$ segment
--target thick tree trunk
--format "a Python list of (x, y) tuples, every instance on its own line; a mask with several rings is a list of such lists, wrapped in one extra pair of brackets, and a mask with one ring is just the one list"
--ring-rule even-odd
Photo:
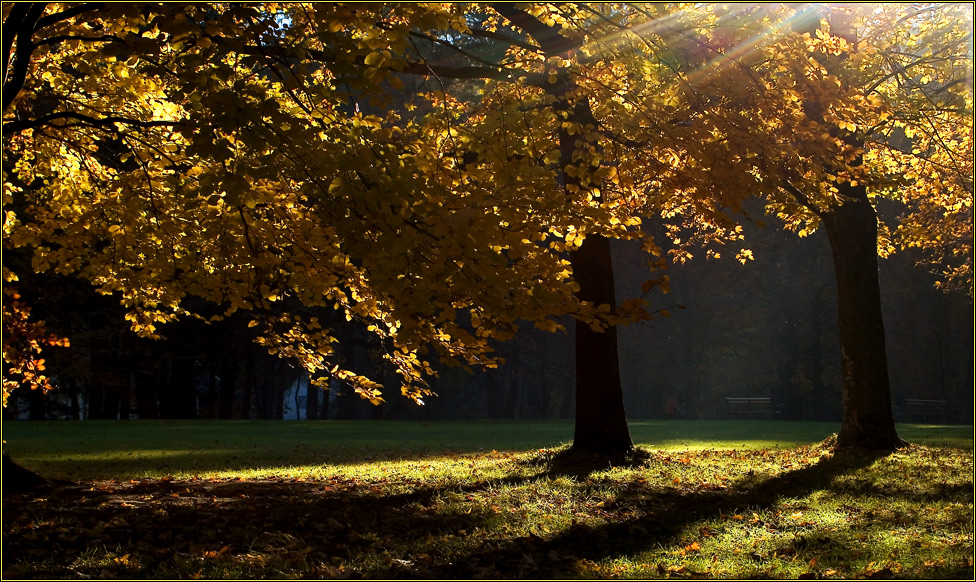
[(2, 487), (4, 493), (23, 493), (31, 491), (42, 486), (51, 484), (48, 480), (30, 470), (25, 468), (13, 461), (7, 454), (3, 454), (2, 477)]
[[(628, 452), (633, 446), (626, 420), (619, 369), (617, 331), (614, 325), (601, 332), (593, 330), (588, 323), (580, 321), (576, 323), (576, 416), (573, 448), (602, 453)], [(606, 304), (615, 309), (615, 293), (609, 240), (600, 235), (589, 235), (577, 250), (570, 254), (575, 279), (580, 286), (579, 297), (598, 305)]]
[[(633, 448), (626, 422), (619, 371), (616, 328), (612, 327), (602, 333), (593, 331), (587, 323), (578, 322), (576, 326), (576, 426), (573, 449), (606, 453), (627, 452)], [(615, 309), (614, 285), (609, 241), (602, 236), (588, 233), (580, 247), (571, 253), (574, 280), (580, 285), (579, 299), (599, 305), (606, 304)], [(546, 23), (513, 4), (491, 4), (495, 11), (530, 35), (548, 57), (558, 56), (581, 49), (581, 39), (564, 33), (560, 24)], [(558, 124), (560, 177), (568, 198), (579, 196), (600, 184), (582, 184), (581, 172), (566, 173), (566, 168), (573, 166), (584, 170), (588, 166), (585, 152), (592, 146), (599, 147), (599, 143), (587, 141), (582, 131), (570, 134), (566, 125)], [(580, 127), (599, 128), (588, 100), (577, 94), (578, 85), (568, 70), (562, 68), (555, 72), (556, 77), (541, 87), (555, 99), (554, 110), (564, 119)], [(583, 151), (583, 163), (578, 157)]]
[(829, 237), (835, 273), (842, 359), (843, 395), (843, 416), (837, 446), (841, 448), (858, 448), (882, 450), (894, 450), (903, 444), (896, 433), (892, 412), (880, 291), (877, 251), (877, 217), (863, 186), (852, 187), (846, 184), (841, 186), (841, 193), (850, 199), (821, 215)]
[[(575, 331), (576, 421), (573, 449), (607, 454), (629, 452), (633, 447), (626, 420), (619, 367), (617, 328), (611, 325), (603, 331), (595, 331), (588, 322), (577, 321)], [(570, 253), (574, 279), (579, 285), (578, 299), (597, 305), (608, 305), (612, 313), (616, 308), (615, 291), (610, 243), (606, 237), (596, 234), (587, 234), (580, 247)], [(560, 141), (560, 163), (562, 168), (578, 165), (578, 160), (573, 160), (578, 151), (585, 151), (589, 146), (578, 134), (570, 135), (565, 128), (558, 131)], [(583, 125), (594, 124), (589, 102), (582, 101), (574, 104), (563, 103), (568, 120)], [(569, 196), (575, 195), (570, 186), (581, 187), (579, 177), (563, 173), (563, 181)]]
[[(607, 454), (626, 452), (634, 448), (626, 421), (620, 374), (616, 326), (610, 326), (602, 332), (593, 330), (588, 322), (577, 321), (575, 332), (576, 408), (576, 422), (573, 449)], [(570, 253), (574, 279), (580, 287), (578, 299), (598, 305), (608, 305), (611, 312), (615, 310), (616, 304), (612, 262), (609, 240), (601, 235), (588, 234), (579, 248)], [(562, 168), (579, 164), (574, 158), (578, 151), (586, 151), (589, 145), (578, 134), (570, 135), (564, 128), (558, 131), (560, 142), (560, 163)], [(568, 120), (584, 125), (593, 121), (589, 102), (564, 103)], [(580, 186), (580, 178), (563, 173), (563, 181), (566, 186)], [(573, 190), (567, 188), (568, 195), (573, 196)]]

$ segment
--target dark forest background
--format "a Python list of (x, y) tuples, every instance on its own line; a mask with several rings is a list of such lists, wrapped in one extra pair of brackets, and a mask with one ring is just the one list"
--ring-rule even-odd
[[(363, 419), (573, 418), (573, 325), (567, 333), (546, 333), (525, 324), (513, 341), (497, 346), (506, 363), (498, 369), (476, 370), (445, 369), (431, 383), (438, 395), (419, 407), (400, 395), (396, 375), (383, 364), (380, 346), (370, 344), (365, 333), (334, 314), (315, 313), (339, 329), (337, 352), (347, 366), (384, 384), (385, 404), (373, 406), (336, 381), (329, 391), (311, 389), (299, 370), (255, 345), (244, 313), (210, 325), (191, 319), (161, 329), (166, 339), (156, 341), (139, 338), (129, 331), (117, 298), (95, 295), (86, 283), (63, 277), (37, 275), (21, 283), (37, 298), (35, 313), (53, 330), (69, 337), (73, 347), (46, 349), (47, 372), (58, 388), (47, 394), (22, 390), (15, 393), (4, 413), (6, 419), (248, 418)], [(648, 293), (652, 310), (666, 309), (669, 315), (656, 314), (653, 320), (620, 329), (621, 372), (629, 418), (663, 418), (668, 398), (680, 399), (685, 418), (727, 418), (726, 397), (771, 397), (775, 418), (798, 420), (839, 420), (841, 375), (833, 276), (827, 239), (822, 231), (803, 239), (772, 224), (763, 228), (745, 222), (746, 246), (754, 251), (755, 260), (740, 265), (731, 246), (718, 260), (701, 257), (669, 269), (671, 293)], [(893, 403), (897, 420), (913, 420), (900, 413), (906, 398), (947, 400), (947, 422), (973, 422), (973, 307), (965, 293), (944, 293), (934, 288), (935, 277), (915, 265), (916, 254), (901, 251), (880, 262)], [(613, 254), (619, 300), (640, 295), (642, 282), (652, 277), (640, 247), (617, 242)]]

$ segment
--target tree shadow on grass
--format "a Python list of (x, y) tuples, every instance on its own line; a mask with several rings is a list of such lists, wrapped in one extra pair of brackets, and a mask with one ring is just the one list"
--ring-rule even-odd
[[(642, 456), (610, 460), (599, 456), (572, 455), (555, 458), (537, 474), (460, 486), (430, 487), (419, 481), (413, 491), (406, 485), (399, 494), (379, 494), (379, 488), (352, 479), (306, 482), (294, 480), (147, 480), (124, 483), (105, 482), (40, 490), (38, 495), (7, 495), (4, 501), (3, 577), (183, 577), (200, 573), (204, 577), (300, 572), (306, 576), (343, 576), (338, 564), (359, 557), (356, 575), (371, 578), (423, 577), (470, 578), (483, 574), (566, 575), (563, 556), (596, 561), (610, 556), (629, 554), (653, 545), (672, 543), (688, 523), (726, 508), (768, 505), (780, 497), (801, 495), (828, 486), (832, 477), (872, 462), (874, 456), (852, 460), (835, 457), (813, 466), (764, 481), (738, 484), (732, 491), (682, 494), (667, 488), (633, 490), (622, 493), (652, 509), (634, 518), (597, 527), (577, 525), (547, 540), (534, 536), (502, 540), (490, 537), (472, 550), (470, 545), (454, 549), (419, 542), (425, 538), (448, 541), (503, 522), (498, 509), (470, 503), (463, 513), (435, 510), (445, 495), (461, 496), (497, 487), (566, 476), (581, 478), (614, 462), (642, 463)], [(427, 548), (422, 554), (396, 555), (405, 547), (419, 547)], [(86, 559), (94, 546), (106, 549), (100, 559)]]
[[(397, 482), (395, 490), (348, 478), (319, 481), (277, 480), (148, 480), (123, 483), (105, 482), (46, 490), (39, 495), (4, 496), (3, 578), (148, 577), (362, 577), (371, 578), (580, 577), (574, 563), (633, 555), (654, 547), (681, 545), (688, 529), (699, 520), (747, 508), (764, 509), (785, 498), (798, 498), (832, 488), (836, 479), (869, 465), (884, 454), (838, 454), (814, 464), (773, 477), (748, 476), (724, 490), (681, 491), (676, 488), (629, 483), (617, 488), (618, 505), (640, 508), (598, 525), (576, 524), (552, 536), (500, 537), (494, 533), (506, 527), (504, 500), (501, 508), (477, 502), (477, 495), (520, 484), (568, 476), (578, 480), (607, 467), (607, 459), (549, 459), (536, 474), (463, 485)], [(834, 544), (827, 538), (803, 543)], [(91, 548), (103, 548), (97, 557)], [(630, 462), (645, 462), (637, 456)]]
[(31, 495), (14, 494), (4, 496), (3, 578), (63, 578), (150, 577), (183, 578), (197, 574), (206, 577), (347, 577), (338, 567), (351, 556), (375, 556), (363, 566), (394, 572), (414, 563), (415, 557), (395, 554), (405, 538), (460, 532), (485, 526), (491, 512), (455, 514), (430, 511), (430, 506), (450, 488), (405, 488), (402, 493), (379, 495), (367, 484), (351, 480), (302, 482), (295, 480), (229, 480), (225, 481), (156, 479), (125, 483), (100, 482), (79, 486), (48, 488)]
[[(517, 576), (570, 577), (579, 575), (572, 563), (588, 562), (593, 563), (610, 558), (633, 555), (653, 547), (679, 545), (689, 526), (701, 520), (747, 508), (758, 510), (769, 508), (782, 499), (808, 496), (816, 491), (830, 489), (834, 479), (869, 465), (888, 454), (880, 451), (845, 451), (808, 466), (772, 477), (750, 475), (722, 490), (681, 491), (674, 488), (632, 486), (618, 495), (623, 503), (644, 508), (637, 516), (607, 522), (598, 526), (577, 524), (554, 536), (545, 538), (529, 535), (499, 547), (487, 547), (471, 554), (471, 562), (478, 564), (516, 564), (522, 567)], [(637, 454), (609, 461), (597, 455), (572, 454), (554, 460), (534, 478), (569, 477), (579, 479), (612, 465), (634, 466), (648, 457)], [(434, 572), (438, 577), (451, 578), (471, 577), (478, 574), (464, 560)]]

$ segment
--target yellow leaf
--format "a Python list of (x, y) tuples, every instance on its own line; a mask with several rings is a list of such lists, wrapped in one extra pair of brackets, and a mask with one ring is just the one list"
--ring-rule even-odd
[(378, 51), (374, 51), (367, 55), (364, 60), (364, 64), (368, 66), (378, 66), (382, 61), (383, 57), (382, 53)]

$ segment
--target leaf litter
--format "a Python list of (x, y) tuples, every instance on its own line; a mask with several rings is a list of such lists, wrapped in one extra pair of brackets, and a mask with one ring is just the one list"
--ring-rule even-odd
[(483, 454), (494, 465), (484, 466), (478, 455), (449, 455), (407, 464), (378, 460), (367, 470), (262, 477), (167, 477), (87, 482), (4, 498), (3, 578), (148, 578), (318, 577), (327, 578), (463, 578), (484, 577), (645, 578), (971, 577), (973, 570), (973, 460), (971, 451), (910, 446), (888, 456), (834, 457), (824, 442), (816, 446), (756, 451), (710, 450), (645, 453), (625, 464), (589, 470), (554, 471), (560, 451)]

